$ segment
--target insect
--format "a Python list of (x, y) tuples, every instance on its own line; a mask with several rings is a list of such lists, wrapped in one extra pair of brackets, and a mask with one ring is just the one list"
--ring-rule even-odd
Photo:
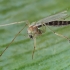
[(0, 55), (1, 57), (2, 55), (6, 50), (12, 43), (15, 39), (26, 26), (28, 26), (28, 29), (27, 29), (29, 37), (34, 40), (34, 48), (32, 54), (32, 60), (34, 55), (36, 44), (36, 37), (42, 34), (43, 33), (41, 29), (40, 28), (44, 26), (45, 26), (49, 29), (55, 34), (66, 39), (70, 41), (69, 38), (61, 34), (59, 34), (52, 30), (49, 26), (57, 26), (66, 25), (70, 24), (70, 21), (60, 21), (60, 19), (62, 19), (66, 17), (67, 16), (66, 12), (68, 11), (64, 11), (59, 13), (58, 13), (54, 15), (50, 16), (40, 20), (37, 22), (32, 22), (32, 23), (31, 25), (28, 21), (24, 21), (16, 22), (8, 24), (0, 25), (1, 26), (6, 26), (20, 23), (22, 22), (22, 23), (26, 22), (25, 26), (17, 33), (13, 39), (8, 45), (5, 49)]

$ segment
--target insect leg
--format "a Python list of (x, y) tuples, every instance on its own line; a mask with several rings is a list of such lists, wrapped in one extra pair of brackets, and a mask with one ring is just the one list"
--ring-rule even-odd
[(36, 37), (33, 38), (34, 42), (34, 48), (32, 52), (32, 60), (33, 58), (36, 46)]
[(30, 22), (27, 20), (25, 21), (28, 26), (30, 25)]
[(0, 25), (0, 27), (5, 26), (9, 26), (10, 25), (22, 23), (27, 22), (25, 21), (21, 21), (19, 22), (15, 22), (7, 24), (4, 24)]
[(68, 40), (69, 40), (70, 43), (70, 39), (67, 37), (61, 34), (55, 32), (50, 28), (47, 26), (51, 31), (55, 34)]
[(15, 39), (20, 33), (26, 26), (26, 24), (15, 36), (13, 39), (7, 46), (0, 55), (0, 58), (4, 52), (5, 52)]

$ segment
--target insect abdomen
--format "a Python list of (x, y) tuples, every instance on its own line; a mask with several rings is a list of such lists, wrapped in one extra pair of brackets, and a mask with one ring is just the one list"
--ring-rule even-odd
[(51, 22), (45, 23), (46, 25), (55, 26), (67, 25), (70, 24), (70, 21), (53, 21)]
[(40, 27), (47, 25), (52, 26), (59, 26), (66, 25), (70, 24), (70, 21), (53, 21), (46, 23), (42, 25), (43, 24), (39, 25), (37, 26)]

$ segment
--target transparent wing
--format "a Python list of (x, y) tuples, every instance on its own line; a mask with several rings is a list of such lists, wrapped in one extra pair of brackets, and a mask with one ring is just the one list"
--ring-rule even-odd
[(68, 11), (65, 11), (58, 13), (54, 15), (50, 16), (40, 20), (37, 22), (36, 21), (36, 26), (41, 25), (43, 24), (41, 23), (47, 23), (53, 21), (59, 20), (66, 17), (67, 16), (66, 12)]

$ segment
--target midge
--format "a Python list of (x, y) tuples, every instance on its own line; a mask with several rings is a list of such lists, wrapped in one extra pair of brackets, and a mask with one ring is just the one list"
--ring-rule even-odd
[(36, 37), (42, 34), (43, 32), (41, 29), (41, 27), (45, 26), (51, 30), (49, 31), (51, 31), (55, 34), (66, 39), (70, 41), (69, 38), (61, 34), (59, 34), (53, 31), (49, 26), (57, 26), (66, 25), (70, 24), (70, 21), (59, 21), (62, 19), (66, 17), (67, 16), (66, 12), (68, 11), (65, 11), (61, 12), (57, 14), (47, 17), (38, 21), (39, 22), (34, 22), (30, 24), (29, 23), (28, 21), (24, 21), (16, 22), (8, 24), (0, 25), (1, 26), (6, 26), (14, 24), (26, 22), (25, 26), (17, 33), (13, 39), (3, 51), (0, 55), (1, 57), (2, 55), (6, 50), (12, 43), (22, 30), (28, 25), (28, 29), (27, 29), (29, 37), (32, 39), (33, 39), (34, 43), (34, 48), (32, 54), (32, 60), (33, 58), (33, 57), (36, 45)]

